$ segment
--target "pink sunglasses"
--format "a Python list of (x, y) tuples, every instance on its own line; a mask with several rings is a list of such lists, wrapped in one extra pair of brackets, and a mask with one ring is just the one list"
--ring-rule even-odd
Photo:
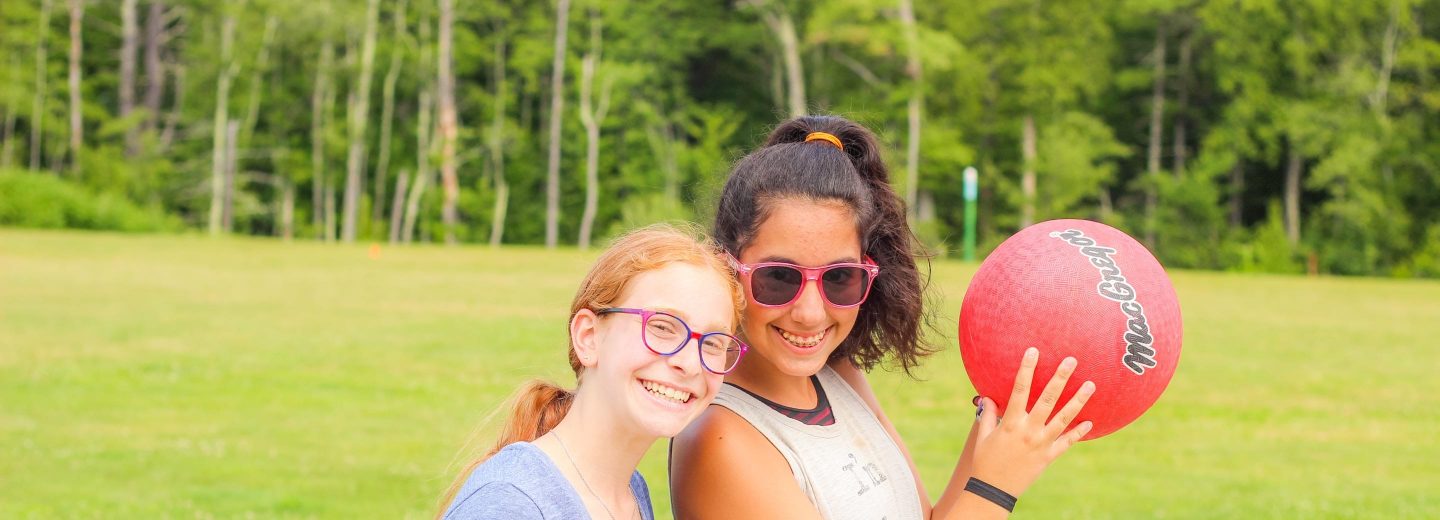
[(864, 257), (865, 263), (838, 263), (817, 267), (808, 267), (782, 262), (764, 262), (746, 265), (727, 252), (727, 259), (746, 281), (752, 302), (765, 307), (782, 307), (790, 305), (797, 301), (806, 283), (811, 282), (817, 283), (824, 300), (833, 307), (846, 308), (858, 306), (865, 301), (876, 277), (880, 274), (880, 269), (869, 256)]

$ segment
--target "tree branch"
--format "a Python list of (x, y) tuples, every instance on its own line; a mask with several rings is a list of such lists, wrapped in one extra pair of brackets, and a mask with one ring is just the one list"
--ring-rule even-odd
[(880, 88), (886, 88), (890, 87), (862, 63), (837, 49), (830, 47), (830, 55), (835, 61), (853, 72), (868, 84), (873, 87)]

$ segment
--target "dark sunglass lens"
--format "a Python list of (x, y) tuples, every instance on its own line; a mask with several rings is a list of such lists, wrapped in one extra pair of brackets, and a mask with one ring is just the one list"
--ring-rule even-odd
[(802, 273), (794, 268), (781, 266), (767, 266), (757, 269), (751, 276), (751, 288), (754, 299), (761, 304), (770, 305), (782, 305), (792, 300), (799, 291), (804, 279)]
[(836, 267), (826, 271), (820, 276), (825, 295), (832, 304), (846, 306), (858, 304), (864, 297), (869, 281), (869, 272), (859, 267)]

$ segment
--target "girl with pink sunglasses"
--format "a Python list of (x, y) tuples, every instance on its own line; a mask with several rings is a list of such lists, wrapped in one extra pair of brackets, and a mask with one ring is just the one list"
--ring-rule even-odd
[(736, 367), (748, 347), (733, 335), (744, 296), (732, 271), (713, 245), (663, 225), (636, 230), (616, 240), (597, 260), (577, 291), (570, 310), (568, 361), (578, 380), (573, 391), (542, 381), (533, 381), (520, 388), (509, 422), (491, 452), (468, 466), (445, 495), (437, 518), (547, 519), (552, 518), (653, 519), (647, 484), (635, 468), (656, 439), (673, 436), (705, 410), (718, 391), (723, 375)]
[(1002, 428), (999, 424), (1000, 411), (988, 397), (976, 398), (977, 418), (947, 486), (937, 502), (931, 503), (904, 443), (867, 383), (865, 372), (885, 360), (908, 371), (934, 350), (922, 337), (929, 315), (923, 310), (924, 292), (903, 204), (891, 188), (875, 136), (862, 126), (838, 117), (810, 116), (785, 121), (771, 133), (764, 146), (737, 162), (720, 196), (713, 233), (744, 286), (747, 302), (739, 328), (754, 354), (727, 377), (712, 406), (671, 443), (672, 500), (677, 518), (1004, 518), (1041, 471), (1089, 431), (1090, 423), (1070, 424), (1095, 388), (1087, 381), (1069, 402), (1056, 402), (1075, 364), (1066, 359), (1033, 409), (1025, 409), (1038, 354), (1032, 349), (1022, 362)]

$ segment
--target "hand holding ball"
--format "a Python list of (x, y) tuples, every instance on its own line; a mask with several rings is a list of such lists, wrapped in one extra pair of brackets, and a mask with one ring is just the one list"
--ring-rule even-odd
[[(1157, 260), (1138, 241), (1107, 225), (1081, 220), (1055, 220), (1029, 226), (1004, 242), (982, 262), (964, 297), (959, 324), (960, 347), (966, 370), (979, 394), (992, 398), (1001, 410), (1005, 409), (1025, 350), (1036, 346), (1042, 352), (1032, 380), (1039, 382), (1048, 381), (1066, 356), (1079, 361), (1058, 402), (1066, 403), (1086, 380), (1096, 383), (1095, 393), (1072, 424), (1091, 420), (1093, 428), (1083, 439), (1097, 438), (1113, 432), (1135, 420), (1158, 399), (1173, 375), (1180, 356), (1182, 327), (1179, 304), (1169, 278)], [(1027, 409), (1034, 405), (1045, 385), (1032, 385)]]

